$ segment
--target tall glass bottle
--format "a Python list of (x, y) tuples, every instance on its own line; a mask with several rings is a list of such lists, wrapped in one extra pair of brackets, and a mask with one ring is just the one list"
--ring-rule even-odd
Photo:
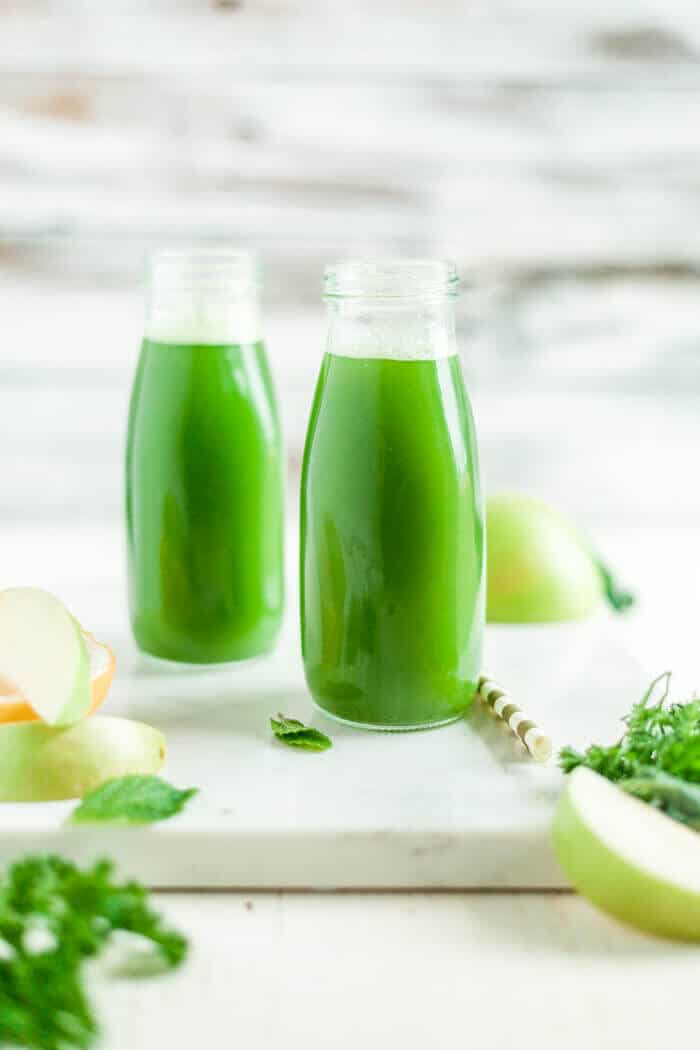
[(144, 338), (131, 398), (127, 452), (126, 487), (129, 587), (132, 626), (138, 646), (148, 654), (175, 661), (205, 664), (244, 660), (270, 650), (277, 636), (283, 611), (283, 451), (276, 401), (261, 332), (258, 265), (251, 256), (224, 252), (165, 252), (151, 259)]
[(453, 264), (421, 260), (380, 263), (347, 261), (326, 270), (325, 295), (329, 312), (329, 334), (308, 428), (303, 465), (301, 501), (301, 612), (303, 657), (308, 685), (317, 704), (331, 716), (360, 727), (390, 730), (415, 729), (447, 723), (463, 714), (473, 699), (480, 668), (484, 605), (484, 536), (475, 433), (455, 340), (454, 307), (457, 279)]

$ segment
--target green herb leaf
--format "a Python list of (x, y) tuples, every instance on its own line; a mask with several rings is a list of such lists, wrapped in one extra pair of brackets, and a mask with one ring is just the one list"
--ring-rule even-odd
[(607, 600), (612, 609), (617, 612), (622, 613), (635, 605), (637, 600), (635, 595), (621, 586), (615, 578), (610, 568), (599, 559), (596, 558), (596, 564), (602, 580), (604, 593)]
[(275, 736), (284, 743), (290, 746), (302, 749), (320, 751), (329, 749), (332, 745), (330, 738), (320, 731), (312, 727), (308, 727), (298, 720), (286, 717), (279, 713), (276, 718), (270, 717), (270, 725)]
[(180, 934), (164, 927), (159, 916), (149, 908), (147, 892), (135, 882), (119, 883), (112, 879), (112, 865), (104, 860), (83, 871), (58, 856), (42, 855), (28, 858), (12, 866), (0, 880), (0, 1044), (44, 1050), (85, 1050), (92, 1046), (99, 1030), (82, 986), (82, 963), (99, 954), (115, 930), (123, 930), (152, 942), (166, 968), (178, 967), (186, 955), (187, 943)]
[(675, 776), (651, 769), (641, 770), (636, 777), (619, 781), (619, 786), (627, 792), (659, 809), (670, 817), (696, 830), (700, 830), (700, 786), (685, 781)]
[[(666, 672), (653, 681), (641, 700), (634, 705), (624, 720), (626, 731), (617, 742), (609, 746), (593, 745), (583, 752), (567, 747), (560, 752), (559, 759), (562, 770), (567, 773), (581, 765), (591, 769), (687, 825), (700, 828), (700, 788), (693, 785), (700, 785), (700, 699), (694, 698), (684, 703), (668, 703), (671, 672)], [(661, 695), (657, 700), (652, 699), (659, 691)]]
[(109, 779), (85, 796), (72, 815), (73, 822), (123, 822), (135, 824), (150, 823), (166, 819), (181, 811), (188, 800), (196, 793), (196, 789), (179, 790), (157, 776), (128, 775), (121, 777)]

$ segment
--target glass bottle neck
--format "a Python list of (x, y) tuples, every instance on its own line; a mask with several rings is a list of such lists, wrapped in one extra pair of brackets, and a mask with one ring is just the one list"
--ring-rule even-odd
[(455, 304), (452, 298), (430, 300), (404, 299), (393, 301), (354, 298), (346, 299), (339, 298), (328, 301), (328, 327), (327, 352), (335, 355), (360, 358), (382, 358), (402, 360), (429, 360), (449, 357), (457, 353), (455, 326)]
[(157, 254), (150, 262), (146, 300), (145, 335), (150, 340), (166, 344), (209, 345), (241, 344), (254, 342), (262, 338), (262, 321), (259, 300), (259, 268), (252, 256), (232, 253), (178, 252)]

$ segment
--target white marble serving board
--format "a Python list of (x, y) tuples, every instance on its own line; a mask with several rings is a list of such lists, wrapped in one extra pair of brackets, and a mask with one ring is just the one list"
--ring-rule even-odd
[[(82, 861), (103, 855), (115, 858), (126, 872), (157, 887), (286, 887), (330, 889), (344, 887), (556, 887), (565, 884), (549, 848), (549, 824), (562, 779), (556, 768), (533, 764), (512, 736), (479, 704), (467, 720), (428, 732), (385, 734), (353, 730), (329, 721), (314, 709), (304, 684), (294, 618), (290, 614), (278, 650), (270, 658), (231, 670), (192, 672), (148, 661), (137, 652), (129, 636), (118, 574), (102, 543), (82, 547), (79, 536), (71, 541), (83, 554), (65, 552), (66, 579), (47, 580), (48, 555), (36, 546), (29, 581), (52, 586), (118, 651), (119, 672), (106, 711), (148, 721), (165, 731), (168, 747), (166, 774), (177, 786), (197, 786), (200, 792), (179, 817), (149, 828), (73, 827), (65, 823), (74, 803), (0, 805), (0, 864), (34, 850), (53, 850)], [(576, 627), (490, 628), (487, 640), (488, 667), (558, 744), (613, 737), (617, 719), (641, 693), (648, 676), (628, 654), (617, 621), (604, 617)], [(312, 722), (329, 733), (335, 746), (326, 753), (297, 752), (282, 745), (269, 733), (269, 716), (279, 711)]]

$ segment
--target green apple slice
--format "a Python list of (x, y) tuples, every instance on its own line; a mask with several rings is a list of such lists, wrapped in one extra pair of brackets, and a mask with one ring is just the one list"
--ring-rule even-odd
[(39, 722), (16, 723), (0, 726), (0, 801), (32, 802), (79, 798), (108, 779), (129, 774), (152, 774), (160, 771), (165, 755), (165, 739), (159, 731), (143, 723), (115, 717), (94, 716), (68, 727), (52, 727)]
[(91, 702), (89, 654), (81, 628), (59, 600), (52, 595), (36, 588), (15, 588), (0, 592), (0, 674), (5, 682), (11, 683), (13, 690), (22, 695), (39, 717), (48, 725), (66, 725), (77, 721), (88, 712)]
[(700, 835), (668, 817), (653, 807), (629, 795), (609, 781), (587, 768), (579, 767), (569, 776), (555, 815), (553, 827), (553, 846), (563, 871), (577, 890), (605, 912), (628, 924), (656, 935), (685, 940), (700, 940)]

